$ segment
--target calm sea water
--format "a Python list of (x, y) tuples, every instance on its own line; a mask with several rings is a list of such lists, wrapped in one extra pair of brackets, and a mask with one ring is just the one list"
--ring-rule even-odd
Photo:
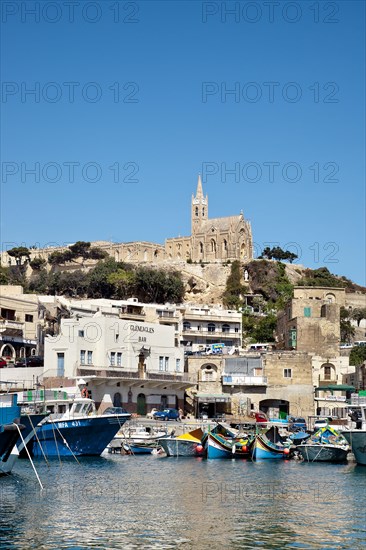
[(71, 460), (53, 461), (49, 467), (39, 459), (35, 464), (45, 488), (41, 493), (29, 461), (18, 461), (12, 476), (0, 479), (1, 512), (0, 517), (0, 549), (138, 549), (143, 548), (162, 549), (181, 548), (240, 549), (366, 549), (366, 468), (355, 465), (310, 464), (291, 461), (246, 461), (122, 456), (107, 454), (101, 458), (82, 459), (80, 465)]

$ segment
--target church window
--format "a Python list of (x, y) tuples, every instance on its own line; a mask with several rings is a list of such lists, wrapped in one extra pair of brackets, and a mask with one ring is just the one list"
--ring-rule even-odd
[(205, 209), (203, 206), (202, 211), (202, 215), (204, 218), (205, 214)]
[(216, 252), (216, 243), (214, 239), (212, 239), (211, 242), (211, 250), (212, 252)]
[(223, 245), (223, 250), (226, 251), (227, 251), (227, 242), (224, 238)]
[(215, 332), (216, 327), (214, 323), (208, 323), (208, 332)]
[(200, 253), (203, 254), (204, 249), (203, 244), (201, 241), (199, 244), (200, 249)]
[(197, 218), (199, 214), (199, 210), (197, 206), (195, 209), (195, 215)]

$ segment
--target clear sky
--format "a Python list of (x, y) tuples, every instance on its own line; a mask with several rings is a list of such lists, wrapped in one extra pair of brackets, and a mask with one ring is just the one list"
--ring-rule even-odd
[(3, 247), (72, 243), (77, 240), (148, 241), (163, 243), (166, 237), (190, 234), (190, 200), (201, 171), (204, 190), (209, 196), (209, 217), (216, 217), (243, 213), (251, 221), (256, 253), (272, 243), (299, 253), (299, 263), (314, 268), (323, 266), (365, 285), (365, 3), (361, 1), (234, 2), (166, 1), (2, 1), (2, 20), (1, 241)]

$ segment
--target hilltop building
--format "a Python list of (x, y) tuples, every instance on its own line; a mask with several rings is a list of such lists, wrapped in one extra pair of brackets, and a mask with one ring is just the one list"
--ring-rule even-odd
[[(223, 262), (237, 260), (248, 262), (253, 258), (253, 251), (252, 234), (250, 222), (244, 219), (243, 213), (233, 216), (208, 219), (208, 195), (204, 196), (201, 178), (199, 175), (196, 193), (191, 200), (191, 236), (167, 238), (164, 245), (150, 242), (142, 242), (114, 243), (103, 241), (92, 242), (92, 245), (101, 248), (117, 261), (123, 261), (129, 263), (160, 263), (178, 261), (207, 262)], [(51, 253), (57, 251), (64, 251), (66, 246), (30, 250), (30, 260), (40, 256), (46, 260)], [(16, 260), (3, 251), (1, 257), (2, 265), (15, 265)], [(67, 265), (68, 269), (81, 268), (78, 263), (71, 266)], [(86, 261), (85, 266), (94, 265), (96, 261)]]

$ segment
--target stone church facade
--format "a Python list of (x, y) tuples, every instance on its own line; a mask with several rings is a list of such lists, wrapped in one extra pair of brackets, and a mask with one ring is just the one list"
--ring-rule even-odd
[[(185, 261), (200, 262), (215, 262), (219, 263), (228, 261), (239, 260), (247, 262), (253, 258), (253, 250), (251, 226), (249, 222), (244, 219), (243, 213), (233, 216), (209, 219), (208, 214), (208, 195), (204, 196), (201, 179), (199, 175), (196, 192), (191, 201), (191, 235), (185, 237), (167, 238), (164, 245), (144, 241), (121, 243), (114, 243), (103, 241), (92, 242), (92, 246), (96, 246), (104, 250), (117, 261), (122, 261), (128, 263), (153, 263)], [(53, 248), (31, 250), (31, 260), (35, 257), (41, 257), (47, 260), (48, 256), (55, 251), (63, 251), (67, 247), (51, 247)], [(2, 256), (2, 265), (8, 265), (16, 262), (3, 251)], [(87, 261), (87, 265), (96, 263)], [(75, 263), (70, 268), (75, 269)], [(64, 267), (69, 268), (68, 264)]]

